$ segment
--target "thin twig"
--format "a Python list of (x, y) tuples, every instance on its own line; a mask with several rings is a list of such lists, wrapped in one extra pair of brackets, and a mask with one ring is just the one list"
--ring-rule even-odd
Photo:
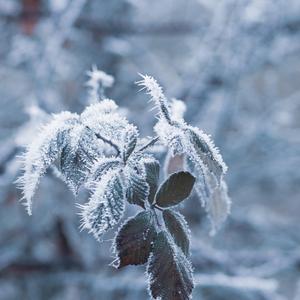
[(154, 137), (153, 139), (148, 142), (148, 143), (141, 147), (138, 151), (141, 152), (148, 148), (149, 147), (153, 146), (159, 139), (159, 137)]
[(153, 206), (153, 207), (161, 211), (162, 211), (164, 210), (156, 205)]
[(91, 128), (87, 126), (87, 128), (92, 131), (93, 131), (93, 132), (97, 138), (101, 139), (103, 141), (108, 144), (116, 150), (117, 154), (118, 157), (120, 155), (120, 151), (118, 146), (110, 140), (107, 139), (98, 133), (95, 133)]
[(155, 210), (156, 209), (152, 209), (153, 212), (155, 217), (156, 222), (158, 227), (161, 227), (161, 223), (160, 225), (158, 217)]

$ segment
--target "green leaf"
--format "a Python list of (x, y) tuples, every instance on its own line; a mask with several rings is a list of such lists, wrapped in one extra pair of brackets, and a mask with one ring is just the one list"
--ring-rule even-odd
[(189, 248), (190, 244), (189, 239), (190, 232), (186, 221), (182, 215), (178, 212), (173, 211), (168, 209), (163, 211), (163, 217), (166, 227), (172, 236), (176, 244), (182, 249), (183, 253), (187, 256), (189, 256)]
[(62, 112), (61, 114), (55, 115), (50, 122), (43, 126), (41, 131), (35, 136), (32, 142), (28, 146), (24, 154), (24, 164), (23, 166), (24, 172), (18, 180), (18, 186), (23, 190), (23, 198), (25, 202), (26, 210), (30, 216), (32, 213), (32, 200), (41, 178), (49, 167), (59, 158), (62, 150), (67, 143), (70, 131), (73, 127), (78, 124), (78, 115), (67, 112)]
[(197, 155), (211, 173), (213, 173), (219, 180), (225, 171), (225, 167), (223, 162), (219, 154), (217, 149), (215, 149), (213, 144), (211, 145), (199, 134), (194, 129), (190, 129), (187, 131), (190, 137), (191, 142)]
[(155, 228), (153, 222), (153, 217), (150, 211), (144, 211), (129, 219), (121, 228), (117, 234), (115, 238), (114, 247), (116, 253), (118, 257), (118, 263), (116, 267), (119, 268), (123, 267), (127, 265), (136, 265), (143, 264), (147, 261), (150, 254), (151, 249), (153, 240), (156, 234)]
[(132, 204), (136, 204), (144, 208), (145, 208), (145, 202), (147, 199), (149, 195), (149, 186), (147, 182), (146, 181), (146, 174), (140, 170), (136, 170), (133, 168), (129, 170), (128, 187), (126, 194), (127, 201)]
[(122, 163), (120, 159), (119, 158), (111, 157), (100, 157), (98, 160), (94, 161), (91, 167), (90, 168), (90, 180), (94, 181), (98, 181), (102, 179), (100, 178), (109, 170), (115, 169), (119, 167), (121, 167)]
[(191, 299), (191, 294), (194, 286), (193, 281), (191, 264), (183, 253), (174, 243), (171, 236), (166, 231), (161, 231), (155, 240), (152, 254), (149, 259), (149, 264), (147, 270), (149, 277), (149, 286), (151, 295), (154, 299), (169, 300), (184, 300)]
[(72, 192), (76, 195), (80, 186), (83, 184), (86, 179), (86, 173), (88, 169), (84, 153), (83, 153), (82, 149), (78, 149), (75, 153), (66, 145), (62, 150), (60, 158), (60, 169), (63, 178)]
[(82, 229), (86, 229), (93, 234), (96, 239), (100, 240), (103, 234), (105, 233), (119, 222), (124, 213), (125, 207), (125, 196), (122, 177), (121, 179), (121, 170), (109, 170), (101, 179), (94, 188), (88, 203), (82, 205), (80, 214), (82, 218)]
[(124, 144), (124, 148), (122, 152), (123, 160), (125, 163), (129, 157), (134, 150), (137, 143), (138, 133), (136, 127), (132, 126), (133, 125), (128, 125), (127, 128), (128, 131), (125, 133)]
[(188, 172), (181, 171), (183, 172), (178, 172), (170, 175), (160, 187), (155, 197), (155, 202), (161, 207), (170, 207), (178, 204), (190, 195), (195, 181), (195, 177)]
[(148, 200), (150, 204), (152, 204), (157, 190), (158, 185), (159, 175), (160, 166), (158, 161), (154, 159), (146, 159), (144, 163), (146, 174), (146, 180), (149, 185), (150, 190), (149, 191), (149, 195)]

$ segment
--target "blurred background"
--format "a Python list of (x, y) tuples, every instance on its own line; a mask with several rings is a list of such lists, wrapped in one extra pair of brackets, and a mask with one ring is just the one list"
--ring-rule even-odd
[(78, 210), (73, 203), (81, 201), (73, 198), (65, 185), (49, 172), (42, 181), (36, 197), (33, 216), (29, 218), (19, 200), (21, 196), (14, 183), (20, 172), (18, 157), (26, 143), (31, 141), (38, 127), (46, 119), (46, 114), (68, 110), (79, 112), (88, 104), (88, 94), (84, 85), (87, 79), (86, 72), (94, 64), (115, 78), (115, 86), (107, 92), (108, 96), (127, 109), (128, 119), (136, 123), (143, 135), (151, 135), (155, 119), (146, 95), (139, 93), (135, 81), (139, 79), (138, 72), (154, 76), (163, 86), (168, 96), (182, 99), (187, 105), (186, 120), (211, 134), (229, 167), (226, 178), (233, 203), (231, 215), (220, 231), (213, 238), (209, 234), (210, 227), (199, 201), (195, 197), (189, 200), (183, 210), (192, 230), (192, 260), (195, 270), (195, 287), (193, 300), (300, 300), (300, 57), (300, 0), (154, 0), (150, 1), (130, 0), (90, 1), (85, 0), (0, 0), (0, 263), (0, 299), (37, 299), (54, 300), (67, 299), (133, 300), (148, 299), (144, 267), (129, 267), (120, 271), (108, 266), (113, 259), (110, 249), (110, 234), (102, 245), (86, 232), (80, 232)]

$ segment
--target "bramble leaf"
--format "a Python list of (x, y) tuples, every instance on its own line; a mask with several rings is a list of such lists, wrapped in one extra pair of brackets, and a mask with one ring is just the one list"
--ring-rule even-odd
[(90, 180), (95, 182), (100, 180), (103, 175), (109, 170), (119, 168), (122, 166), (122, 162), (119, 158), (113, 157), (100, 157), (89, 166)]
[(82, 229), (86, 229), (93, 234), (95, 238), (99, 240), (103, 234), (119, 222), (123, 215), (125, 208), (125, 193), (120, 170), (110, 170), (102, 177), (100, 181), (96, 184), (88, 203), (80, 206), (81, 210), (80, 214), (82, 218)]
[(89, 167), (95, 160), (98, 156), (102, 154), (99, 142), (95, 135), (83, 125), (79, 123), (79, 124), (74, 125), (72, 129), (70, 130), (65, 143), (66, 143), (61, 152), (59, 165), (58, 168), (61, 173), (61, 177), (66, 183), (73, 193), (76, 195), (80, 187), (86, 180), (88, 176), (89, 172)]
[(86, 162), (80, 154), (80, 151), (73, 152), (68, 146), (65, 146), (61, 152), (60, 161), (60, 170), (63, 179), (74, 194), (77, 194), (78, 189), (86, 179), (86, 173), (87, 167)]
[(169, 176), (171, 174), (176, 172), (181, 171), (184, 169), (184, 164), (185, 158), (184, 160), (185, 155), (183, 154), (172, 155), (171, 151), (168, 151), (168, 152), (165, 158), (164, 167), (164, 172), (165, 176)]
[(183, 172), (172, 173), (161, 185), (158, 191), (155, 196), (155, 202), (161, 207), (170, 207), (178, 204), (189, 196), (192, 190), (195, 181), (195, 177), (188, 172), (181, 171)]
[(135, 217), (131, 218), (125, 222), (117, 234), (115, 238), (114, 249), (117, 254), (118, 258), (118, 263), (116, 267), (119, 268), (123, 267), (127, 265), (136, 265), (143, 264), (147, 261), (150, 254), (151, 249), (153, 240), (156, 234), (155, 228), (153, 222), (153, 217), (150, 211), (145, 211), (138, 213)]
[(159, 177), (159, 172), (160, 166), (158, 161), (154, 159), (149, 158), (144, 160), (144, 163), (146, 175), (146, 180), (148, 184), (150, 189), (149, 192), (148, 200), (150, 204), (153, 203), (154, 198), (157, 190)]
[(226, 219), (230, 212), (231, 206), (231, 201), (228, 195), (227, 184), (222, 177), (219, 184), (216, 178), (213, 174), (209, 173), (203, 174), (203, 170), (198, 165), (193, 163), (190, 159), (186, 159), (186, 165), (188, 169), (197, 179), (195, 183), (195, 189), (203, 206), (204, 206), (212, 225), (212, 233), (214, 233), (220, 228), (222, 224)]
[(228, 195), (227, 186), (226, 182), (222, 180), (219, 186), (215, 187), (212, 192), (211, 199), (208, 203), (207, 205), (207, 209), (212, 225), (212, 232), (210, 233), (214, 234), (216, 230), (218, 230), (223, 222), (225, 221), (227, 217), (230, 212), (231, 206), (231, 201)]
[(219, 181), (221, 176), (226, 172), (227, 168), (222, 159), (218, 151), (215, 147), (212, 141), (210, 140), (208, 135), (207, 135), (197, 128), (194, 128), (190, 126), (187, 131), (190, 140), (191, 146), (191, 151), (187, 156), (196, 156), (193, 160), (200, 160), (205, 165), (208, 170), (215, 175)]
[(146, 181), (146, 175), (144, 169), (143, 171), (141, 166), (139, 169), (131, 168), (127, 171), (128, 175), (128, 187), (126, 193), (126, 197), (128, 202), (132, 204), (136, 204), (144, 208), (145, 208), (145, 201), (147, 201), (149, 194), (149, 186), (147, 182)]
[[(192, 166), (189, 170), (197, 177), (196, 185), (196, 189), (200, 199), (211, 217), (214, 230), (219, 227), (222, 222), (226, 219), (230, 209), (230, 200), (228, 196), (223, 177), (227, 170), (227, 167), (218, 149), (214, 144), (210, 137), (198, 128), (188, 125), (183, 118), (185, 107), (184, 103), (176, 101), (169, 106), (169, 103), (157, 81), (151, 77), (145, 75), (139, 84), (144, 86), (154, 101), (155, 105), (159, 108), (158, 121), (154, 127), (154, 129), (162, 144), (168, 147), (168, 158), (173, 156), (178, 157), (184, 157)], [(169, 167), (168, 161), (165, 170)]]
[(124, 143), (122, 154), (123, 161), (126, 162), (129, 157), (134, 150), (137, 143), (138, 133), (138, 132), (135, 126), (131, 125), (127, 125), (126, 127), (126, 131), (124, 135), (125, 135), (123, 143)]
[(182, 215), (178, 212), (171, 210), (168, 209), (163, 211), (163, 217), (166, 227), (172, 236), (175, 242), (182, 250), (184, 254), (188, 257), (189, 255), (189, 245), (190, 247), (189, 237), (190, 233), (188, 225), (186, 221)]
[(193, 281), (191, 264), (181, 250), (174, 243), (171, 236), (166, 231), (161, 231), (155, 240), (152, 253), (149, 259), (149, 264), (147, 270), (149, 277), (149, 287), (151, 294), (154, 299), (169, 300), (184, 300), (191, 299), (191, 294), (194, 286)]
[(18, 183), (23, 192), (23, 198), (28, 214), (31, 215), (32, 211), (32, 199), (41, 178), (45, 173), (48, 167), (58, 158), (68, 139), (69, 132), (74, 125), (78, 123), (78, 115), (67, 112), (62, 112), (61, 114), (55, 115), (51, 121), (42, 127), (41, 131), (27, 148), (24, 154), (24, 167), (23, 165), (24, 172), (18, 180)]

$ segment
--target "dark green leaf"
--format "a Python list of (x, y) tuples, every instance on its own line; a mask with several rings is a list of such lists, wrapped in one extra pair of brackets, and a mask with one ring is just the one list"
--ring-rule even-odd
[(147, 159), (149, 160), (145, 160), (144, 166), (145, 165), (146, 176), (146, 180), (149, 185), (150, 190), (149, 191), (149, 195), (148, 200), (150, 204), (152, 204), (157, 190), (159, 177), (159, 173), (160, 167), (159, 162), (154, 159)]
[(187, 256), (189, 256), (189, 243), (190, 245), (189, 238), (190, 232), (188, 226), (188, 225), (183, 216), (178, 212), (173, 211), (168, 209), (163, 211), (163, 217), (166, 227), (171, 234), (176, 244), (182, 249), (183, 253)]
[(150, 256), (149, 263), (147, 270), (149, 277), (149, 282), (151, 294), (154, 299), (169, 300), (184, 300), (191, 299), (191, 294), (194, 286), (193, 281), (191, 264), (183, 253), (174, 243), (171, 236), (167, 232), (161, 231), (155, 240), (152, 255)]
[(99, 181), (101, 178), (108, 170), (117, 168), (121, 166), (121, 162), (119, 159), (115, 158), (100, 158), (100, 159), (94, 162), (92, 167), (91, 170), (92, 173), (90, 175), (92, 180), (95, 181)]
[(109, 170), (102, 178), (95, 187), (88, 202), (82, 206), (81, 217), (82, 215), (82, 228), (88, 230), (93, 234), (96, 239), (100, 240), (103, 234), (105, 233), (119, 222), (123, 215), (125, 209), (125, 205), (123, 181), (121, 177), (121, 170)]
[[(81, 185), (85, 182), (87, 178), (89, 173), (90, 165), (95, 164), (95, 158), (101, 153), (99, 148), (97, 146), (99, 145), (96, 137), (89, 129), (82, 127), (82, 125), (75, 126), (70, 131), (67, 137), (65, 137), (65, 145), (62, 149), (60, 156), (60, 161), (58, 167), (62, 175), (62, 178), (67, 184), (72, 191), (72, 192), (76, 194)], [(76, 135), (76, 130), (80, 129), (79, 138), (74, 138)], [(100, 180), (97, 176), (94, 180)], [(75, 134), (72, 134), (72, 131), (75, 131)], [(62, 139), (63, 135), (59, 138)]]
[(86, 173), (88, 169), (84, 153), (83, 153), (82, 149), (78, 149), (75, 153), (66, 145), (61, 152), (60, 161), (60, 170), (62, 174), (64, 180), (75, 195), (78, 191), (79, 187), (83, 184), (86, 179)]
[(190, 195), (195, 181), (195, 177), (193, 177), (189, 172), (185, 172), (181, 171), (183, 172), (178, 172), (170, 175), (160, 187), (155, 197), (155, 202), (161, 207), (170, 207), (178, 204)]
[(149, 193), (149, 186), (147, 182), (146, 181), (146, 175), (140, 170), (131, 169), (129, 173), (129, 185), (127, 190), (126, 195), (128, 202), (132, 204), (136, 204), (144, 208), (145, 208), (145, 201), (147, 200)]
[(187, 132), (189, 132), (190, 138), (196, 152), (199, 157), (199, 158), (209, 170), (211, 172), (219, 179), (224, 172), (223, 167), (216, 159), (214, 156), (213, 151), (214, 151), (201, 136), (191, 129)]
[(151, 246), (154, 238), (156, 234), (155, 228), (153, 223), (153, 219), (150, 211), (144, 211), (129, 219), (121, 228), (117, 234), (115, 240), (115, 250), (118, 256), (118, 263), (117, 267), (120, 268), (127, 265), (136, 265), (143, 264), (147, 261), (150, 254)]
[(137, 131), (135, 127), (131, 127), (126, 133), (124, 141), (123, 157), (123, 161), (126, 162), (129, 157), (134, 150), (137, 143), (137, 139), (138, 135)]

